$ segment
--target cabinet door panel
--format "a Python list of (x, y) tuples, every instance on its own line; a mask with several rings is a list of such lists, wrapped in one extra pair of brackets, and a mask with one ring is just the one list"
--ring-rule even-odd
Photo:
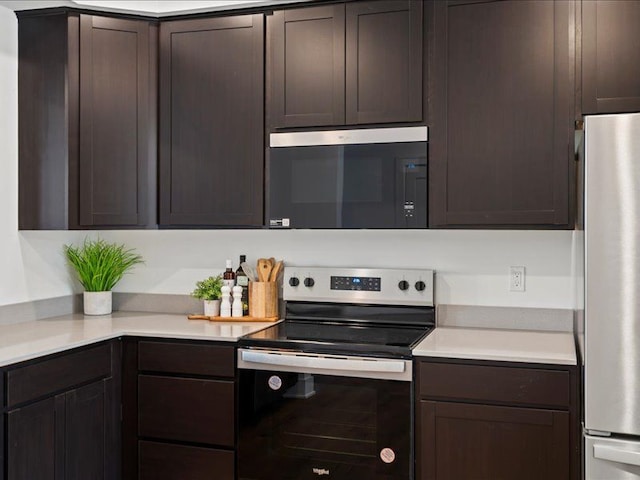
[[(6, 443), (5, 422), (5, 416), (4, 412), (0, 412), (0, 476), (0, 480), (5, 480), (5, 474), (6, 470), (5, 463), (5, 447)], [(4, 398), (4, 373), (0, 371), (0, 398)]]
[(9, 480), (56, 480), (64, 478), (64, 465), (63, 450), (61, 449), (60, 434), (65, 430), (59, 426), (64, 424), (64, 395), (56, 397), (51, 397), (23, 408), (10, 411), (7, 416), (7, 472)]
[(138, 385), (139, 435), (143, 437), (233, 447), (235, 440), (235, 408), (234, 383), (230, 381), (221, 381), (140, 375)]
[[(420, 396), (441, 400), (449, 400), (497, 402), (519, 405), (540, 406), (550, 408), (568, 408), (570, 403), (570, 392), (569, 373), (564, 371), (523, 368), (423, 362), (418, 365), (419, 391)], [(451, 378), (457, 379), (452, 383)]]
[(80, 222), (81, 226), (108, 225), (144, 225), (147, 219), (149, 183), (148, 170), (150, 164), (149, 137), (151, 128), (149, 121), (151, 92), (149, 26), (148, 22), (80, 15), (80, 160), (79, 164)]
[(419, 476), (420, 480), (457, 480), (461, 479), (488, 480), (517, 478), (523, 480), (564, 480), (570, 477), (569, 412), (440, 402), (420, 401), (420, 415), (422, 442), (418, 453), (420, 469)]
[(166, 22), (160, 26), (160, 186), (161, 225), (262, 225), (263, 218), (263, 15), (247, 15), (243, 16)]
[(572, 27), (573, 1), (543, 2), (522, 0), (507, 0), (496, 2), (435, 1), (429, 3), (434, 18), (432, 24), (435, 45), (431, 57), (433, 121), (430, 133), (430, 225), (435, 226), (518, 226), (539, 225), (565, 227), (570, 224), (570, 167), (573, 161), (573, 92), (574, 84), (571, 47), (574, 35)]
[(120, 472), (117, 452), (120, 444), (115, 425), (117, 418), (113, 418), (112, 397), (113, 379), (107, 379), (72, 391), (65, 394), (65, 448), (66, 480), (106, 479), (117, 480), (120, 476)]
[(138, 366), (139, 370), (179, 374), (227, 377), (233, 378), (235, 374), (235, 346), (208, 345), (185, 343), (155, 342), (141, 341), (138, 345)]
[(271, 52), (270, 64), (271, 80), (271, 127), (290, 127), (340, 125), (344, 123), (345, 94), (344, 5), (329, 5), (316, 7), (277, 11), (268, 20), (268, 30)]
[(112, 344), (104, 344), (98, 346), (57, 356), (52, 358), (16, 368), (7, 372), (7, 404), (10, 406), (36, 399), (59, 391), (68, 390), (73, 387), (89, 381), (110, 376), (112, 372)]
[(140, 467), (139, 480), (197, 480), (211, 478), (218, 480), (235, 480), (234, 452), (230, 451), (190, 446), (186, 446), (144, 441), (141, 441), (139, 446), (140, 452)]
[(582, 108), (584, 114), (630, 112), (640, 112), (640, 32), (638, 28), (640, 24), (640, 0), (591, 0), (582, 3)]
[(347, 3), (346, 8), (346, 124), (354, 124), (417, 121), (422, 120), (423, 26), (422, 1), (406, 0), (380, 0), (376, 1)]

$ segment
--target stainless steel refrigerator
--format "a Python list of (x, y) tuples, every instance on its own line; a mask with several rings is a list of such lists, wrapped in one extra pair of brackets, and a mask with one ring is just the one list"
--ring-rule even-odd
[(585, 246), (585, 385), (584, 439), (585, 477), (589, 480), (613, 480), (640, 479), (640, 114), (617, 114), (613, 115), (587, 116), (585, 120)]

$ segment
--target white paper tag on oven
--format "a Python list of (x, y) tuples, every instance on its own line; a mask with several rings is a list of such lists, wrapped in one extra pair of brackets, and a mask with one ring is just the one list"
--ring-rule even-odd
[(279, 390), (282, 386), (282, 380), (279, 376), (275, 375), (272, 375), (268, 380), (268, 384), (271, 389), (275, 391)]
[(396, 458), (395, 452), (390, 448), (383, 448), (380, 452), (380, 457), (383, 462), (389, 464), (394, 462)]

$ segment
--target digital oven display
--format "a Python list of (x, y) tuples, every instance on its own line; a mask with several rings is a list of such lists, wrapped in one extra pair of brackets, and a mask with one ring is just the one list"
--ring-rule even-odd
[(381, 280), (380, 277), (366, 277), (344, 276), (331, 276), (331, 290), (362, 291), (380, 291)]

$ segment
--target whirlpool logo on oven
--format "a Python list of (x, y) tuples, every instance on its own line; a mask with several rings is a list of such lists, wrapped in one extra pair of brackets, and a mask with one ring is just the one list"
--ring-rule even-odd
[(312, 468), (312, 472), (317, 475), (319, 476), (330, 475), (330, 471), (328, 469), (320, 468)]

